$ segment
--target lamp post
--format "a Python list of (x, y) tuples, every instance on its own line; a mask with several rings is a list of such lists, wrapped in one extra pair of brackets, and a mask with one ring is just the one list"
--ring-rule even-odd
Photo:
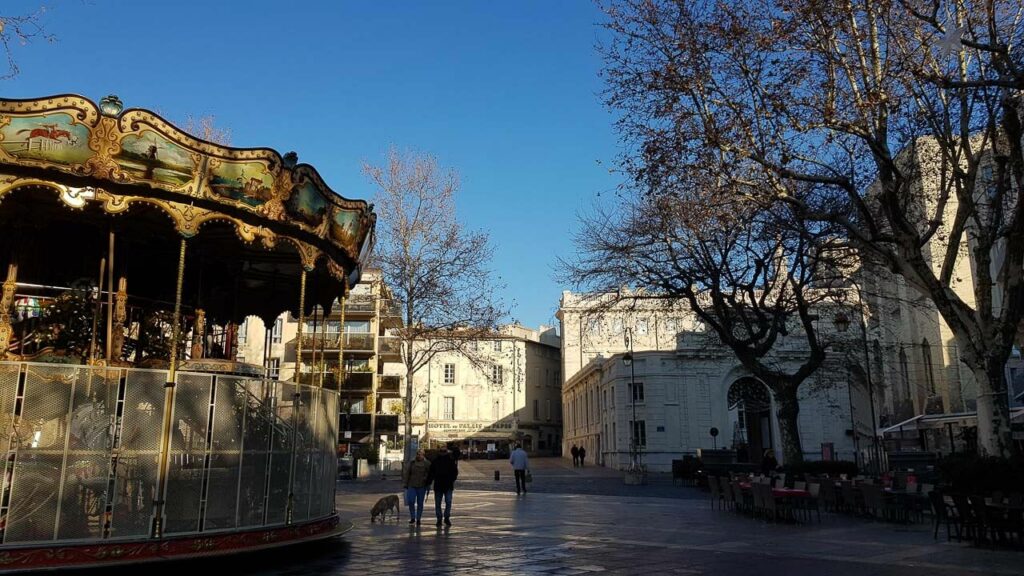
[[(876, 417), (875, 412), (869, 350), (864, 313), (864, 308), (859, 287), (857, 287), (858, 302), (860, 309), (859, 323), (861, 331), (865, 375), (868, 390), (871, 425), (873, 461), (872, 467), (875, 472), (879, 472), (880, 460), (880, 450), (878, 442)], [(852, 321), (841, 311), (834, 319), (834, 323), (839, 333), (845, 333)], [(855, 439), (858, 433), (854, 428)]]
[(634, 389), (635, 383), (635, 369), (633, 361), (633, 347), (631, 333), (627, 328), (626, 333), (626, 342), (629, 350), (623, 357), (623, 364), (630, 368), (631, 375), (629, 389), (631, 400), (632, 420), (630, 424), (630, 453), (631, 467), (638, 467), (639, 463), (639, 455), (636, 436), (636, 394)]

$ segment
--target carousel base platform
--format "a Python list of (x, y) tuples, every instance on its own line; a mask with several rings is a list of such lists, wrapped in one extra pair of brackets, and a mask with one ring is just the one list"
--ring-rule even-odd
[(342, 521), (336, 516), (300, 524), (246, 531), (193, 534), (182, 536), (173, 536), (158, 540), (114, 540), (102, 542), (75, 543), (9, 547), (0, 548), (0, 574), (22, 572), (96, 568), (129, 564), (165, 562), (246, 553), (326, 539), (346, 534), (354, 526), (348, 521)]

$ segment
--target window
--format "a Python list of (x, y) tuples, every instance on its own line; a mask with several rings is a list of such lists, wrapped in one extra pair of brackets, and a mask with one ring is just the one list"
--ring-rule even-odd
[(275, 321), (272, 331), (271, 339), (272, 343), (277, 344), (282, 343), (283, 329), (283, 319), (279, 317)]
[(990, 164), (981, 167), (978, 177), (978, 187), (986, 191), (990, 199), (994, 199), (997, 189), (996, 182), (994, 177), (993, 166)]
[(615, 393), (614, 386), (612, 386), (611, 389), (611, 408), (614, 408), (615, 404)]
[(448, 363), (450, 364), (444, 364), (444, 378), (443, 383), (450, 385), (455, 384), (455, 364)]
[(540, 419), (539, 418), (539, 403), (538, 399), (534, 399), (533, 402), (533, 418), (536, 420)]
[(932, 366), (932, 359), (930, 350), (930, 346), (926, 338), (922, 343), (922, 351), (923, 365), (925, 373), (925, 379), (928, 393), (934, 395), (936, 391)]
[(502, 341), (498, 340), (495, 340), (493, 344), (493, 350), (496, 352), (500, 352), (502, 349)]
[(592, 335), (601, 335), (601, 323), (599, 319), (593, 318), (588, 320), (587, 325), (587, 334)]
[(673, 318), (669, 318), (665, 320), (665, 327), (667, 332), (673, 336), (677, 333), (678, 329), (677, 319)]
[(497, 386), (501, 386), (503, 383), (503, 367), (499, 365), (491, 365), (491, 379), (492, 385)]
[(455, 397), (446, 396), (444, 399), (444, 406), (443, 419), (450, 420), (455, 420)]
[(644, 402), (644, 384), (640, 382), (636, 382), (631, 384), (632, 390), (632, 398), (634, 402)]
[(370, 322), (367, 320), (355, 320), (353, 321), (345, 321), (344, 332), (347, 333), (359, 333), (363, 334), (371, 332)]
[(474, 340), (473, 340), (469, 342), (469, 349), (474, 352), (479, 350), (479, 345), (478, 341)]
[(552, 409), (551, 406), (551, 400), (549, 397), (547, 400), (546, 398), (545, 410), (546, 414), (545, 415), (546, 420), (549, 421), (551, 420)]
[[(550, 370), (547, 368), (545, 368), (544, 375), (544, 383), (548, 382), (550, 375)], [(539, 380), (536, 382), (536, 386), (539, 387), (541, 386), (541, 382)]]
[(633, 436), (638, 447), (646, 447), (646, 425), (644, 420), (639, 421), (632, 421), (633, 429)]
[[(248, 323), (248, 319), (245, 319), (237, 328), (237, 343), (240, 345), (245, 345), (247, 340)], [(240, 358), (238, 361), (241, 362)]]
[(278, 358), (268, 359), (266, 367), (267, 371), (267, 377), (273, 379), (279, 379), (280, 373), (280, 359)]
[(637, 320), (636, 327), (636, 331), (638, 334), (645, 335), (648, 333), (648, 319), (643, 318)]
[(496, 421), (501, 418), (501, 409), (500, 400), (496, 399), (492, 406), (492, 418)]
[(899, 359), (901, 380), (900, 401), (910, 400), (910, 386), (908, 365), (908, 361), (905, 350), (901, 347), (899, 354)]
[(622, 318), (616, 318), (612, 320), (611, 329), (613, 334), (621, 334), (623, 331), (623, 322)]

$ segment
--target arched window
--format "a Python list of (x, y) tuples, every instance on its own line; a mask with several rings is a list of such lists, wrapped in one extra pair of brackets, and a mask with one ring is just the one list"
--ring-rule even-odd
[(926, 386), (929, 394), (934, 396), (935, 392), (935, 386), (930, 346), (926, 338), (922, 342), (922, 352), (923, 366), (925, 373)]
[(900, 380), (899, 401), (910, 400), (910, 385), (908, 365), (908, 361), (905, 350), (901, 345), (899, 353)]

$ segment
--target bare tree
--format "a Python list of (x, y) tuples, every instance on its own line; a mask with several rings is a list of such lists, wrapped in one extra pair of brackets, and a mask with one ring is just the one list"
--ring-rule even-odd
[(0, 75), (0, 79), (9, 79), (16, 76), (21, 72), (14, 53), (16, 46), (22, 46), (37, 40), (41, 40), (51, 43), (56, 42), (56, 36), (48, 32), (43, 23), (43, 18), (46, 12), (45, 7), (40, 7), (37, 11), (18, 15), (0, 15), (0, 41), (6, 61), (6, 71)]
[(401, 308), (404, 325), (398, 332), (406, 372), (405, 425), (406, 451), (410, 446), (414, 375), (438, 353), (457, 351), (473, 359), (475, 354), (468, 345), (472, 340), (493, 335), (498, 321), (506, 314), (496, 296), (489, 266), (493, 251), (486, 233), (467, 231), (455, 216), (455, 196), (460, 184), (455, 171), (441, 168), (433, 156), (390, 149), (384, 166), (364, 165), (364, 173), (374, 182), (378, 240), (374, 254), (374, 264), (379, 268), (396, 304)]
[[(570, 280), (605, 292), (627, 284), (641, 289), (642, 297), (684, 300), (714, 338), (715, 345), (726, 345), (749, 372), (766, 384), (775, 396), (782, 448), (786, 462), (802, 462), (803, 454), (798, 427), (798, 389), (824, 363), (829, 342), (818, 330), (818, 315), (842, 300), (843, 291), (836, 271), (841, 267), (844, 251), (831, 244), (833, 235), (824, 230), (790, 225), (794, 215), (787, 207), (763, 210), (712, 188), (689, 173), (676, 180), (677, 188), (626, 197), (620, 205), (587, 219), (576, 241), (581, 251), (577, 261), (569, 263)], [(792, 330), (796, 340), (784, 338)]]
[(223, 128), (216, 126), (214, 115), (206, 115), (198, 117), (187, 115), (185, 119), (184, 131), (201, 139), (212, 143), (226, 146), (231, 144), (231, 132), (230, 128)]
[[(619, 127), (631, 150), (623, 165), (635, 180), (655, 188), (692, 168), (713, 169), (723, 177), (741, 183), (753, 173), (769, 184), (759, 192), (763, 200), (795, 206), (804, 218), (837, 225), (863, 261), (886, 267), (931, 300), (954, 334), (960, 357), (978, 380), (979, 445), (983, 453), (1005, 456), (1013, 451), (1003, 370), (1024, 311), (1024, 204), (1019, 193), (1024, 182), (1020, 89), (1024, 88), (1022, 6), (1018, 0), (865, 0), (857, 2), (823, 2), (815, 0), (741, 0), (734, 2), (703, 3), (662, 0), (614, 0), (605, 6), (612, 40), (601, 48), (606, 59), (607, 103), (622, 114)], [(968, 267), (975, 272), (972, 287), (956, 290), (955, 274)]]

